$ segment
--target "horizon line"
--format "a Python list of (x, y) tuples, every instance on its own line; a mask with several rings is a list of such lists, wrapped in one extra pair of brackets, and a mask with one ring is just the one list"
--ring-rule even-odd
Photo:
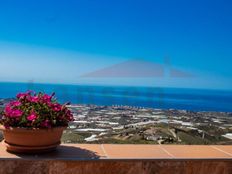
[(195, 87), (185, 87), (167, 86), (155, 86), (149, 85), (151, 86), (134, 85), (128, 85), (104, 84), (93, 84), (69, 83), (50, 82), (35, 82), (13, 81), (0, 81), (0, 85), (2, 83), (12, 83), (27, 84), (44, 85), (62, 85), (79, 86), (89, 86), (106, 87), (130, 87), (137, 88), (135, 87), (148, 88), (162, 88), (179, 89), (184, 89), (201, 90), (210, 90), (221, 91), (225, 91), (232, 92), (232, 89), (228, 88), (213, 88)]

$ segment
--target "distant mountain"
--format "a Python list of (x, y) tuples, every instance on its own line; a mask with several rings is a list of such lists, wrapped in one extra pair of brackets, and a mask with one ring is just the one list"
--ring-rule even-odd
[(83, 75), (80, 77), (93, 78), (139, 78), (164, 77), (181, 78), (192, 77), (193, 75), (187, 72), (185, 72), (181, 70), (173, 68), (169, 66), (142, 60), (130, 60), (125, 62), (124, 62), (100, 69)]

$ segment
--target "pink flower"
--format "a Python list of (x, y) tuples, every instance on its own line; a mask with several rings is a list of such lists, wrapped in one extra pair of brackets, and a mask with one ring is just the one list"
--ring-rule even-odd
[(26, 98), (24, 97), (31, 96), (32, 92), (33, 94), (34, 92), (30, 90), (25, 93), (18, 93), (16, 97), (19, 99)]
[[(26, 91), (28, 92), (17, 94), (17, 100), (11, 102), (6, 105), (2, 114), (2, 116), (0, 113), (0, 120), (3, 125), (7, 127), (16, 127), (24, 125), (24, 126), (29, 127), (37, 127), (50, 128), (54, 126), (60, 126), (64, 125), (67, 126), (68, 122), (74, 120), (73, 117), (72, 112), (65, 106), (69, 103), (67, 103), (63, 105), (59, 104), (55, 98), (53, 98), (55, 94), (56, 93), (54, 93), (50, 95), (42, 93), (41, 92), (37, 94), (36, 93), (31, 91)], [(43, 115), (45, 117), (40, 117), (40, 115), (42, 116)], [(32, 124), (36, 122), (36, 124)]]
[(28, 99), (30, 102), (34, 102), (35, 103), (39, 101), (39, 97), (38, 96), (34, 96), (32, 97), (28, 97)]
[(21, 117), (23, 113), (21, 110), (15, 109), (16, 110), (12, 110), (9, 116), (9, 117), (16, 118)]
[(62, 107), (63, 106), (57, 103), (53, 104), (52, 107), (53, 111), (58, 111), (56, 112), (61, 111)]
[(19, 99), (26, 97), (28, 94), (24, 93), (18, 93), (16, 97)]
[(4, 111), (6, 116), (12, 118), (17, 118), (22, 116), (23, 112), (21, 110), (17, 109), (12, 109), (9, 103), (5, 108), (5, 110)]
[(34, 121), (37, 117), (36, 113), (34, 112), (32, 112), (28, 117), (27, 115), (27, 120), (32, 121)]
[(52, 96), (50, 96), (46, 94), (44, 94), (42, 98), (44, 102), (51, 102)]
[(7, 114), (5, 115), (9, 115), (12, 111), (11, 107), (8, 103), (8, 105), (6, 105), (4, 112)]
[(21, 102), (17, 101), (14, 101), (10, 102), (11, 107), (12, 106), (15, 106), (16, 107), (21, 105)]
[(67, 110), (65, 113), (65, 118), (66, 116), (67, 120), (72, 121), (74, 121), (74, 119), (73, 115), (70, 110)]
[(41, 123), (41, 127), (43, 127), (50, 128), (51, 126), (51, 124), (49, 120), (46, 120)]

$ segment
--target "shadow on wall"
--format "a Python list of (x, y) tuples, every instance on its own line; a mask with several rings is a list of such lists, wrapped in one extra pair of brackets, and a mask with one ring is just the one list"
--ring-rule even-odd
[(97, 152), (92, 151), (82, 148), (69, 145), (66, 144), (65, 146), (61, 145), (57, 147), (57, 149), (51, 152), (49, 152), (38, 154), (25, 154), (15, 153), (15, 155), (21, 158), (28, 159), (56, 159), (61, 160), (63, 159), (68, 160), (66, 159), (73, 160), (79, 160), (83, 159), (92, 160), (98, 159), (104, 156), (100, 156)]

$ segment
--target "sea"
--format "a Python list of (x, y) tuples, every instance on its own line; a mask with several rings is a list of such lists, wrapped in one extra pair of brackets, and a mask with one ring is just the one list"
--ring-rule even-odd
[(0, 85), (0, 99), (10, 98), (14, 98), (18, 92), (24, 92), (28, 90), (32, 90), (38, 92), (44, 92), (50, 94), (55, 91), (57, 100), (62, 103), (69, 102), (72, 104), (91, 104), (105, 106), (126, 106), (147, 108), (164, 109), (173, 109), (195, 111), (205, 111), (228, 112), (232, 112), (232, 91), (228, 90), (218, 90), (196, 89), (173, 88), (153, 87), (136, 87), (114, 86), (75, 85), (53, 84), (24, 83), (23, 83), (10, 83), (2, 82)]

